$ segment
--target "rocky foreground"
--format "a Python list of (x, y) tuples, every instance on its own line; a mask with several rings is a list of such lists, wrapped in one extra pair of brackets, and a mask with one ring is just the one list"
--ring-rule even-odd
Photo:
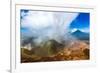
[(33, 52), (25, 48), (21, 48), (21, 63), (37, 62), (43, 62), (58, 61), (68, 61), (83, 60), (89, 60), (90, 56), (89, 53), (90, 55), (89, 51), (90, 53), (89, 45), (90, 44), (85, 42), (81, 41), (83, 42), (79, 41), (75, 41), (77, 42), (72, 42), (68, 47), (66, 46), (61, 50), (58, 52), (54, 54), (47, 56), (42, 56), (34, 54)]

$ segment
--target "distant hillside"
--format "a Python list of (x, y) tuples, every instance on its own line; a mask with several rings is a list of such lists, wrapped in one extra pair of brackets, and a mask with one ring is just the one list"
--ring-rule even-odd
[(89, 40), (89, 33), (86, 33), (79, 30), (76, 31), (71, 34), (78, 39), (81, 40)]

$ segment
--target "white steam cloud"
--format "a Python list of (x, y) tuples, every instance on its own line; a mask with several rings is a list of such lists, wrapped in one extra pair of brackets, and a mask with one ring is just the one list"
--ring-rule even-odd
[(21, 20), (21, 27), (23, 28), (27, 28), (29, 31), (29, 33), (25, 34), (24, 32), (21, 33), (24, 33), (22, 36), (29, 35), (34, 37), (38, 37), (35, 39), (36, 43), (41, 43), (41, 42), (46, 40), (53, 39), (59, 42), (61, 42), (62, 39), (65, 40), (70, 36), (69, 31), (69, 27), (71, 23), (78, 15), (78, 13), (74, 13), (60, 12), (53, 12), (37, 11), (28, 11), (27, 13), (23, 12), (21, 12), (22, 19)]

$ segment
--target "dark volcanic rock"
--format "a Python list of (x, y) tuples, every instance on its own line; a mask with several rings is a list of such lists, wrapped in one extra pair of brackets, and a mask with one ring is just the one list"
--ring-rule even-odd
[(63, 48), (64, 48), (64, 45), (60, 43), (56, 42), (58, 41), (52, 40), (48, 40), (48, 41), (41, 43), (40, 46), (34, 49), (34, 54), (38, 55), (39, 56), (50, 56), (57, 53)]

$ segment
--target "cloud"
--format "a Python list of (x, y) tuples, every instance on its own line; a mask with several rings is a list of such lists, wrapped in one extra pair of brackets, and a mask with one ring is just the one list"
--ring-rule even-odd
[(71, 34), (72, 33), (78, 30), (83, 31), (81, 32), (89, 33), (90, 32), (89, 28), (72, 28), (74, 29), (70, 29)]
[(78, 30), (77, 28), (73, 28), (72, 30), (71, 28), (71, 33), (72, 33)]
[[(21, 22), (22, 27), (26, 28), (39, 29), (47, 27), (53, 25), (54, 19), (52, 12), (46, 12), (46, 13), (42, 11), (41, 12), (39, 11), (29, 11), (26, 17), (23, 18)], [(24, 13), (23, 12), (23, 14), (24, 14)]]
[(78, 29), (81, 30), (83, 32), (89, 33), (90, 32), (89, 28), (81, 28), (83, 29)]
[[(21, 12), (22, 19), (21, 20), (21, 26), (22, 28), (26, 28), (31, 31), (32, 31), (31, 34), (31, 35), (39, 37), (35, 40), (39, 41), (42, 40), (40, 41), (44, 41), (45, 38), (52, 39), (57, 40), (55, 41), (60, 41), (60, 38), (61, 40), (63, 36), (65, 37), (69, 37), (69, 35), (67, 35), (68, 31), (69, 31), (69, 27), (71, 23), (78, 15), (78, 13), (74, 13), (60, 12), (53, 12), (39, 11), (28, 11), (26, 14), (23, 10), (23, 12)], [(24, 37), (24, 34), (23, 35)]]

